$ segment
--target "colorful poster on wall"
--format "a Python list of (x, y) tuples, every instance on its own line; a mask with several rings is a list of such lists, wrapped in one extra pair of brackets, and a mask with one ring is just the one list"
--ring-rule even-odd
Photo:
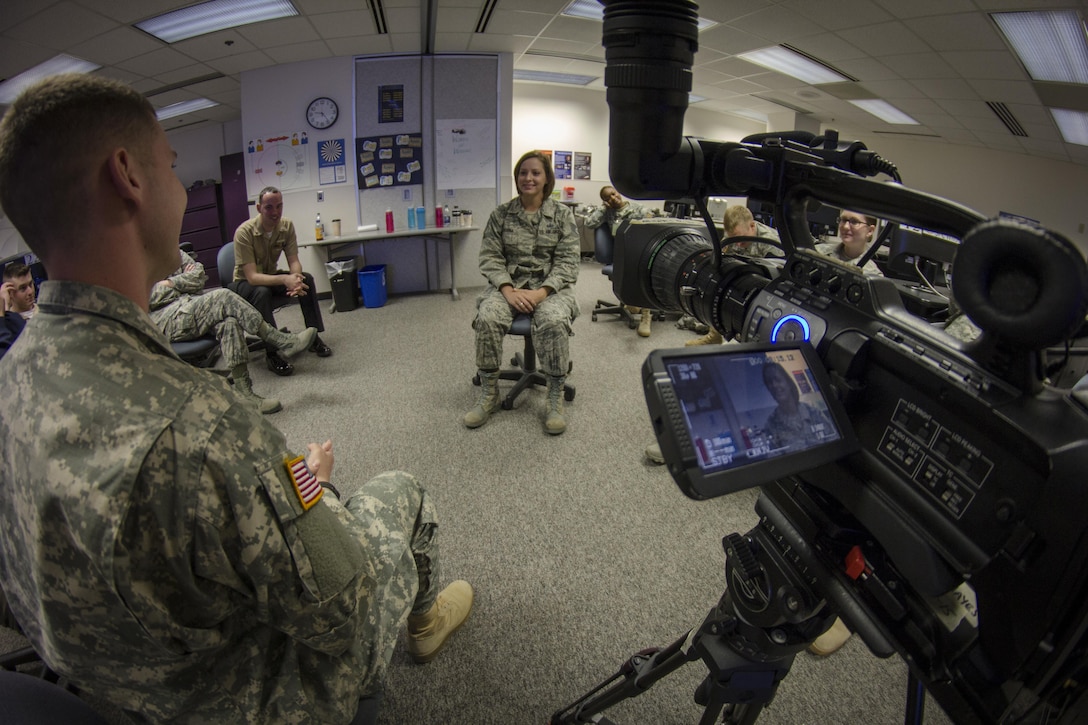
[(555, 150), (553, 160), (553, 168), (556, 179), (572, 179), (572, 153), (569, 151), (563, 151)]
[(436, 185), (438, 189), (496, 188), (496, 125), (494, 119), (440, 119), (435, 121), (435, 152), (437, 171)]
[(274, 186), (283, 191), (294, 191), (309, 188), (312, 184), (308, 155), (310, 147), (307, 133), (303, 131), (289, 134), (274, 134), (248, 140), (245, 157), (247, 177), (247, 188), (253, 196), (261, 189), (267, 186)]
[(404, 122), (404, 85), (384, 85), (379, 87), (379, 114), (378, 123)]
[(342, 183), (346, 181), (346, 156), (344, 139), (331, 139), (317, 143), (318, 153), (318, 173), (319, 185)]
[(418, 184), (423, 183), (422, 160), (422, 136), (417, 133), (376, 136), (355, 139), (358, 188), (362, 190), (373, 188)]
[(574, 160), (573, 179), (589, 180), (591, 177), (591, 158), (592, 154), (589, 152), (574, 152)]

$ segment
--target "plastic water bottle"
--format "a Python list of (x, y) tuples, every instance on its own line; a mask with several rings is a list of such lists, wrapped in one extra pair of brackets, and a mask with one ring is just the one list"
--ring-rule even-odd
[(447, 226), (451, 225), (451, 212), (448, 204), (443, 207), (443, 225)]
[(394, 230), (394, 222), (392, 210), (387, 208), (385, 215), (385, 224), (387, 233), (392, 233)]
[(315, 241), (322, 241), (324, 237), (323, 225), (321, 221), (320, 213), (316, 214), (315, 229)]
[(413, 230), (416, 226), (416, 215), (414, 207), (408, 207), (407, 214), (408, 228)]
[(421, 230), (426, 229), (426, 209), (422, 206), (418, 206), (416, 209), (416, 227)]
[(435, 208), (435, 223), (436, 227), (441, 228), (444, 226), (444, 215), (442, 205), (438, 204)]

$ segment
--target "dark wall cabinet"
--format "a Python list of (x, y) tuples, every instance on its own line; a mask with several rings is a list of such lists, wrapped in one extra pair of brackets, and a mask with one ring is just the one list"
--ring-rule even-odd
[(203, 264), (208, 278), (206, 287), (219, 287), (220, 283), (217, 267), (217, 259), (218, 251), (229, 238), (225, 233), (222, 212), (222, 193), (220, 184), (192, 188), (188, 193), (188, 202), (183, 219), (180, 241), (191, 243), (198, 261)]

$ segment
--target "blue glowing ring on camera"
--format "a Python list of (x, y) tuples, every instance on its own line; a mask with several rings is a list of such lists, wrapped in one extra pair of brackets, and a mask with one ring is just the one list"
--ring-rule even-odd
[(793, 314), (788, 314), (779, 319), (772, 329), (770, 339), (772, 343), (778, 343), (778, 335), (782, 327), (790, 322), (795, 322), (800, 325), (803, 331), (803, 338), (806, 342), (810, 341), (810, 336), (811, 332), (809, 324), (805, 318), (799, 315)]

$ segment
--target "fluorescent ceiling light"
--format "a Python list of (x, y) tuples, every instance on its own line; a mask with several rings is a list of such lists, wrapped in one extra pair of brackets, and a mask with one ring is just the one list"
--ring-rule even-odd
[[(563, 15), (599, 21), (603, 21), (603, 7), (598, 0), (574, 0), (560, 13)], [(697, 20), (697, 27), (700, 32), (704, 30), (717, 25), (718, 22), (699, 17)]]
[(1037, 81), (1045, 81), (1088, 84), (1088, 49), (1084, 23), (1076, 11), (1068, 11), (995, 13), (991, 15), (1011, 45), (1032, 78)]
[(1065, 141), (1071, 143), (1088, 146), (1088, 113), (1065, 109), (1049, 109)]
[(169, 105), (157, 110), (156, 115), (159, 121), (219, 105), (219, 103), (206, 98), (198, 98)]
[(585, 86), (598, 78), (594, 76), (590, 76), (574, 74), (540, 71), (533, 71), (515, 70), (513, 73), (513, 80), (546, 82)]
[(850, 103), (890, 124), (911, 125), (919, 125), (918, 121), (885, 101), (874, 99), (864, 99), (862, 100), (849, 100)]
[(782, 46), (773, 46), (757, 50), (738, 54), (737, 57), (760, 66), (788, 75), (812, 85), (848, 81), (853, 80), (802, 54)]
[(289, 0), (210, 0), (203, 3), (186, 7), (136, 23), (136, 27), (167, 43), (171, 43), (217, 31), (267, 20), (298, 15), (298, 11)]
[(38, 81), (49, 76), (66, 73), (87, 73), (102, 67), (97, 64), (64, 54), (60, 54), (0, 83), (0, 104), (10, 105), (21, 92)]

